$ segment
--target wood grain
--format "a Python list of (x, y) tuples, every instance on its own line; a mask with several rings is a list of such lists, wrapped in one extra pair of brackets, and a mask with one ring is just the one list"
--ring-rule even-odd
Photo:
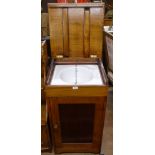
[[(77, 98), (73, 97), (67, 98), (69, 97), (61, 97), (63, 98), (57, 97), (53, 97), (55, 98), (51, 98), (50, 104), (52, 111), (51, 110), (52, 119), (50, 120), (53, 125), (56, 125), (56, 129), (55, 127), (54, 132), (55, 138), (54, 136), (55, 146), (55, 153), (72, 152), (86, 152), (99, 153), (100, 151), (101, 140), (102, 136), (102, 132), (104, 121), (103, 117), (105, 113), (106, 97), (99, 97), (101, 98), (95, 97), (79, 97)], [(95, 114), (93, 126), (94, 126), (93, 131), (93, 141), (90, 143), (64, 143), (62, 142), (61, 131), (61, 123), (59, 111), (59, 106), (60, 104), (65, 106), (67, 104), (65, 103), (75, 105), (73, 104), (78, 104), (82, 106), (84, 104), (89, 106), (91, 104), (95, 105)], [(71, 115), (72, 115), (72, 113), (68, 114)]]
[(46, 125), (47, 123), (47, 109), (46, 104), (41, 104), (41, 123), (42, 125)]
[(47, 124), (46, 125), (42, 125), (41, 128), (41, 152), (51, 152), (52, 150), (52, 144), (49, 133), (49, 128)]
[(41, 152), (51, 152), (52, 150), (52, 142), (49, 129), (49, 125), (47, 121), (47, 105), (42, 103), (41, 106)]
[(49, 11), (49, 20), (50, 30), (51, 50), (52, 51), (51, 55), (54, 57), (56, 57), (56, 55), (63, 55), (63, 36), (62, 21), (62, 9), (60, 8), (50, 8)]
[(83, 30), (84, 14), (84, 9), (82, 8), (71, 8), (68, 10), (69, 26), (69, 46), (70, 56), (73, 57), (83, 57)]
[(79, 57), (77, 58), (83, 57), (87, 58), (91, 55), (96, 55), (101, 58), (102, 56), (102, 52), (103, 32), (102, 34), (103, 26), (104, 9), (103, 6), (105, 6), (101, 3), (102, 4), (87, 4), (89, 5), (83, 4), (49, 4), (49, 17), (50, 33), (50, 37), (51, 49), (53, 58), (55, 58), (57, 54), (58, 55), (62, 55), (65, 57)]
[(103, 8), (90, 8), (90, 54), (93, 55), (97, 55), (98, 57), (102, 58), (102, 50), (103, 34)]
[(89, 25), (90, 19), (89, 14), (89, 10), (85, 10), (85, 14), (84, 27), (84, 57), (89, 57), (90, 45), (90, 35), (89, 30), (90, 32)]
[(63, 54), (64, 56), (65, 57), (69, 57), (69, 45), (68, 30), (68, 10), (69, 9), (65, 8), (63, 10), (63, 37), (64, 51), (63, 53), (65, 54)]
[[(100, 60), (102, 56), (102, 45), (103, 39), (102, 37), (104, 5), (103, 3), (85, 3), (81, 4), (49, 4), (49, 12), (51, 43), (53, 59), (53, 63), (48, 74), (45, 90), (46, 99), (48, 100), (49, 113), (49, 117), (50, 121), (51, 131), (54, 135), (54, 145), (55, 153), (72, 152), (86, 152), (99, 153), (101, 144), (102, 132), (103, 127), (104, 123), (104, 118), (107, 95), (108, 91), (107, 80), (106, 75), (104, 69)], [(78, 86), (78, 89), (73, 89), (73, 86), (67, 86), (63, 85), (59, 86), (53, 85), (49, 85), (53, 75), (54, 68), (56, 64), (97, 64), (99, 67), (103, 82), (102, 85), (88, 85)], [(88, 132), (92, 134), (85, 135), (88, 142), (80, 143), (76, 142), (77, 138), (79, 142), (84, 136), (79, 140), (77, 137), (74, 137), (75, 133), (73, 132), (72, 138), (76, 138), (74, 143), (71, 139), (70, 143), (67, 143), (67, 138), (62, 140), (62, 136), (61, 131), (65, 128), (66, 132), (70, 134), (65, 125), (64, 121), (74, 121), (78, 123), (78, 121), (82, 120), (80, 123), (83, 124), (83, 118), (84, 117), (80, 118), (81, 115), (76, 115), (77, 119), (71, 120), (74, 117), (64, 120), (63, 114), (67, 112), (63, 110), (65, 110), (67, 105), (72, 108), (77, 112), (75, 108), (74, 104), (79, 105), (76, 107), (80, 108), (84, 105), (91, 109), (87, 115), (82, 115), (89, 121), (85, 123), (88, 124), (93, 120), (93, 132)], [(59, 59), (55, 57), (59, 54), (63, 54), (65, 58)], [(90, 58), (90, 54), (99, 56), (97, 58)], [(72, 110), (69, 109), (70, 115), (74, 114)], [(64, 128), (62, 128), (62, 124), (65, 126)], [(85, 111), (80, 112), (85, 114)], [(92, 114), (90, 120), (90, 115), (88, 114)], [(95, 113), (91, 112), (95, 110)], [(60, 111), (62, 112), (60, 116)], [(87, 128), (84, 129), (87, 131)], [(81, 132), (82, 130), (78, 130)]]
[(73, 90), (73, 86), (47, 86), (45, 90), (46, 97), (52, 97), (57, 96), (55, 97), (70, 96), (68, 97), (73, 96), (87, 96), (85, 97), (94, 96), (99, 96), (97, 97), (103, 96), (107, 96), (108, 87), (103, 85), (104, 86), (78, 86), (78, 89)]
[(113, 23), (112, 19), (104, 19), (104, 26), (112, 26), (113, 24)]

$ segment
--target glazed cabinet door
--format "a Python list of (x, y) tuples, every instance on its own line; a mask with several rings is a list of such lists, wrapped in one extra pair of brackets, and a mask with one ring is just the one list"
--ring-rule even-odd
[(53, 125), (54, 136), (55, 150), (56, 153), (69, 152), (90, 152), (99, 153), (100, 149), (102, 134), (104, 120), (105, 106), (106, 102), (106, 98), (99, 98), (91, 97), (87, 98), (85, 97), (78, 98), (74, 97), (70, 98), (65, 97), (61, 98), (52, 98), (50, 101), (50, 106), (52, 118), (51, 122)]

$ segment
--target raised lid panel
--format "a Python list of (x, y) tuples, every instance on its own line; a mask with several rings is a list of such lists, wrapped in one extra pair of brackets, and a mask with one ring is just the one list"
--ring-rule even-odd
[(84, 27), (84, 57), (89, 57), (90, 53), (90, 22), (89, 18), (90, 20), (89, 10), (85, 10), (85, 14)]
[(100, 15), (104, 14), (103, 9), (101, 8), (90, 8), (90, 54), (93, 55), (97, 55), (98, 57), (102, 57), (102, 48), (103, 44), (102, 46), (103, 40), (102, 42), (103, 36), (103, 16)]
[(83, 31), (84, 15), (84, 9), (82, 8), (71, 8), (69, 9), (68, 9), (69, 25), (69, 47), (70, 57), (79, 57), (83, 56)]
[(69, 32), (68, 27), (68, 10), (69, 9), (65, 8), (63, 10), (63, 38), (64, 50), (63, 55), (66, 57), (70, 56), (69, 55), (69, 41), (68, 34), (69, 36), (68, 30)]
[(52, 56), (55, 57), (57, 55), (63, 55), (64, 50), (63, 47), (63, 36), (62, 21), (62, 9), (60, 8), (51, 8), (53, 9), (49, 9), (49, 18), (50, 38), (51, 44), (50, 42), (52, 52)]
[(93, 4), (95, 3), (73, 4), (57, 4), (53, 3), (55, 4), (49, 4), (48, 6), (49, 11), (49, 15), (50, 35), (51, 53), (54, 59), (57, 55), (62, 55), (65, 57), (82, 57), (86, 58), (91, 56), (89, 55), (97, 55), (97, 57), (102, 57), (102, 49), (103, 35), (102, 31), (103, 27), (104, 9), (104, 3), (99, 3)]

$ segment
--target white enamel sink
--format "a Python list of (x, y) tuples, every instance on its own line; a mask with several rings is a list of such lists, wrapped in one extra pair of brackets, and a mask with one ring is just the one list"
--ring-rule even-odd
[(62, 81), (62, 82), (69, 83), (74, 83), (75, 81), (75, 67), (68, 67), (70, 68), (65, 68), (60, 72), (59, 77)]
[(60, 79), (65, 82), (68, 83), (75, 83), (73, 82), (77, 83), (77, 82), (81, 84), (88, 82), (91, 80), (92, 80), (93, 76), (92, 70), (91, 72), (89, 69), (88, 69), (84, 67), (78, 66), (74, 66), (76, 67), (65, 68), (60, 74)]
[(97, 65), (56, 65), (55, 68), (52, 80), (51, 81), (51, 85), (99, 85), (103, 84), (102, 81), (100, 74), (99, 69)]

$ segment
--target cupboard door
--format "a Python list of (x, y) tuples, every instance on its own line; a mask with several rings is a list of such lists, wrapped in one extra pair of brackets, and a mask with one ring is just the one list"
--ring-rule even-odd
[(104, 120), (105, 106), (106, 102), (106, 98), (98, 98), (94, 97), (90, 98), (84, 97), (74, 98), (76, 97), (68, 98), (64, 97), (62, 98), (52, 98), (51, 101), (51, 108), (52, 122), (54, 130), (54, 137), (55, 149), (56, 153), (67, 152), (90, 152), (99, 153), (100, 149), (102, 134)]
[(58, 104), (59, 115), (59, 119), (61, 127), (61, 139), (62, 143), (92, 143), (93, 141), (93, 130), (94, 120), (95, 108), (95, 104), (60, 104), (62, 103)]

